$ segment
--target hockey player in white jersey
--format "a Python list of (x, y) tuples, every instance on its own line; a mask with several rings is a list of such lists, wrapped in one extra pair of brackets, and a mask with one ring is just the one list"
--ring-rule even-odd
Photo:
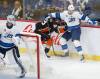
[(80, 59), (82, 62), (84, 59), (84, 55), (81, 44), (80, 43), (80, 37), (81, 33), (80, 22), (83, 21), (90, 24), (95, 24), (96, 22), (91, 21), (88, 17), (82, 14), (81, 14), (77, 11), (75, 11), (75, 7), (73, 5), (69, 5), (68, 7), (68, 11), (64, 11), (60, 13), (61, 12), (57, 13), (59, 12), (55, 13), (50, 13), (48, 17), (47, 18), (51, 17), (55, 18), (59, 18), (63, 20), (67, 23), (68, 29), (65, 31), (67, 31), (71, 34), (69, 34), (65, 32), (63, 36), (65, 39), (69, 40), (71, 38), (74, 45), (77, 51), (80, 55), (81, 56)]
[(21, 70), (21, 75), (18, 77), (23, 78), (24, 77), (26, 72), (25, 73), (25, 69), (23, 65), (22, 64), (21, 59), (20, 61), (20, 56), (18, 46), (18, 42), (20, 41), (18, 41), (20, 38), (19, 39), (20, 35), (17, 29), (15, 29), (15, 17), (13, 15), (9, 15), (7, 18), (6, 27), (2, 30), (0, 32), (0, 62), (1, 60), (0, 64), (2, 61), (4, 64), (4, 60), (3, 59), (5, 58), (7, 51), (12, 50), (12, 53), (16, 62), (20, 68)]

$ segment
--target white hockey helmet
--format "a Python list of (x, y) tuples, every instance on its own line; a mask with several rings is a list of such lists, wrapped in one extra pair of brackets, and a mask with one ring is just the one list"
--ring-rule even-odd
[(72, 4), (68, 6), (68, 10), (71, 11), (75, 10), (75, 8)]
[(11, 24), (15, 25), (15, 16), (13, 15), (8, 15), (7, 18), (7, 22), (9, 23), (13, 23)]

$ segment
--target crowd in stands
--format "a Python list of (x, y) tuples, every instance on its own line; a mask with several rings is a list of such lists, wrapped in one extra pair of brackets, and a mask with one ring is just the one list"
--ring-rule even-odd
[(9, 15), (12, 14), (16, 16), (16, 18), (20, 19), (21, 18), (23, 17), (23, 10), (21, 4), (21, 2), (17, 0), (15, 1), (13, 1), (15, 2), (11, 4), (9, 0), (9, 3), (8, 0), (5, 0), (0, 3), (2, 3), (0, 7), (0, 18), (5, 18)]
[(6, 18), (6, 16), (11, 14), (15, 15), (17, 19), (23, 19), (21, 18), (28, 19), (41, 19), (42, 17), (42, 15), (44, 15), (48, 12), (50, 12), (58, 10), (63, 10), (64, 5), (62, 1), (58, 0), (4, 0), (0, 2), (1, 3), (0, 6), (0, 18)]
[[(91, 4), (87, 4), (88, 2), (86, 1), (94, 1), (92, 0), (3, 0), (1, 1), (0, 2), (0, 18), (6, 18), (6, 16), (11, 14), (15, 15), (17, 19), (18, 19), (35, 20), (33, 19), (38, 20), (40, 20), (44, 18), (44, 14), (45, 16), (46, 14), (51, 12), (60, 11), (60, 12), (67, 9), (67, 7), (69, 4), (73, 4), (77, 7), (75, 8), (80, 11), (80, 7), (82, 12), (83, 11), (84, 14), (89, 15), (89, 13), (91, 17), (95, 17), (95, 14), (91, 14), (92, 13), (93, 12), (91, 6), (92, 5), (93, 5), (93, 2), (91, 2), (92, 4), (90, 5)], [(85, 2), (83, 4), (79, 4), (83, 1)], [(99, 0), (95, 0), (97, 1)]]

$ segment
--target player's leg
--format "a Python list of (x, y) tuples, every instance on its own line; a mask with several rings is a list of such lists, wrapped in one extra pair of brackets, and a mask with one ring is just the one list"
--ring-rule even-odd
[(20, 59), (20, 56), (18, 47), (15, 46), (13, 49), (13, 55), (16, 62), (20, 68), (21, 70), (21, 75), (18, 77), (22, 78), (25, 77), (26, 72), (24, 67)]
[(81, 45), (80, 42), (81, 29), (79, 28), (75, 29), (73, 29), (71, 33), (72, 33), (72, 40), (74, 44), (75, 48), (80, 55), (81, 56), (80, 59), (81, 61), (84, 60), (83, 50)]
[(17, 46), (12, 47), (14, 48), (13, 51), (14, 53), (14, 49), (17, 51), (15, 52), (17, 57), (20, 58), (20, 55), (19, 50)]
[(50, 58), (50, 56), (48, 54), (49, 51), (51, 46), (51, 41), (53, 40), (51, 40), (49, 35), (45, 34), (41, 34), (41, 41), (45, 43), (46, 45), (45, 49), (44, 50), (47, 57)]
[(66, 31), (62, 36), (65, 40), (66, 39), (67, 42), (70, 38), (71, 40), (71, 32)]
[(69, 55), (69, 51), (68, 47), (67, 42), (71, 37), (71, 32), (66, 31), (62, 36), (61, 40), (59, 40), (63, 43), (61, 43), (63, 51), (64, 49), (65, 55)]
[(64, 53), (63, 57), (64, 56), (69, 56), (69, 51), (67, 43), (67, 41), (62, 37), (60, 40), (60, 42), (62, 49)]
[(0, 49), (0, 65), (5, 65), (4, 57), (5, 57), (6, 52), (1, 46)]
[(48, 39), (46, 42), (45, 53), (48, 58), (50, 58), (50, 56), (48, 54), (50, 50), (50, 46), (51, 48), (53, 41), (52, 43), (52, 39)]
[(4, 58), (6, 54), (6, 50), (2, 47), (0, 47), (0, 53), (2, 56), (0, 57)]
[(6, 56), (6, 52), (14, 48), (12, 47), (8, 48), (0, 47), (0, 64), (4, 64), (5, 65), (6, 64), (4, 60), (5, 56)]

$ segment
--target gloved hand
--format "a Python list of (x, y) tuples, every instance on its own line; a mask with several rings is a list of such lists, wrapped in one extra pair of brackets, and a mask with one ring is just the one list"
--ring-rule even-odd
[(41, 34), (41, 40), (43, 41), (47, 41), (45, 40), (50, 39), (50, 35), (46, 34), (41, 33), (43, 34)]

